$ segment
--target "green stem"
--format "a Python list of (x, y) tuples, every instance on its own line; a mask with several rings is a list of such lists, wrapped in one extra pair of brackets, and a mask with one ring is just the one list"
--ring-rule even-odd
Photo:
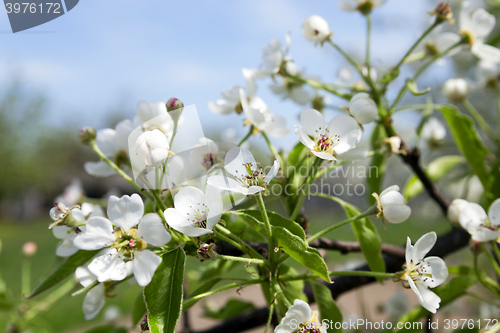
[(183, 304), (183, 308), (189, 307), (190, 306), (194, 303), (204, 298), (215, 294), (222, 291), (234, 288), (238, 288), (242, 286), (262, 283), (267, 281), (264, 279), (259, 279), (255, 280), (251, 280), (240, 282), (231, 283), (222, 287), (208, 291), (209, 292), (202, 293), (195, 296), (184, 301)]
[(474, 255), (474, 270), (476, 274), (478, 280), (481, 284), (485, 288), (488, 290), (498, 298), (500, 298), (500, 295), (493, 287), (489, 285), (482, 279), (481, 272), (479, 269), (478, 264), (478, 255)]
[(496, 144), (500, 146), (500, 141), (498, 138), (484, 119), (474, 106), (466, 99), (463, 102), (464, 107), (468, 110), (469, 114), (471, 115), (478, 125), (492, 141)]
[(497, 262), (500, 262), (500, 250), (498, 248), (498, 244), (496, 242), (492, 241), (491, 244), (493, 248), (493, 252), (494, 251)]
[(284, 73), (283, 75), (288, 78), (293, 80), (298, 83), (305, 84), (306, 84), (314, 88), (324, 90), (335, 95), (347, 100), (350, 100), (351, 96), (350, 94), (345, 94), (347, 93), (340, 92), (333, 87), (333, 86), (316, 81), (303, 78), (298, 75), (294, 75), (289, 73)]
[(365, 76), (362, 71), (358, 64), (341, 48), (329, 38), (328, 41), (348, 62), (352, 65), (361, 76), (364, 80), (365, 78)]
[(371, 77), (370, 53), (371, 32), (371, 18), (370, 14), (366, 14), (365, 17), (366, 17), (367, 25), (366, 47), (365, 59), (365, 63), (367, 67), (367, 77)]
[(275, 267), (275, 260), (274, 243), (273, 239), (271, 226), (269, 218), (267, 214), (267, 210), (266, 210), (262, 195), (259, 191), (255, 196), (261, 213), (266, 230), (266, 232), (268, 240), (268, 253), (271, 266), (271, 271), (274, 271)]
[[(358, 215), (350, 218), (339, 223), (333, 225), (315, 234), (307, 239), (308, 244), (309, 243), (322, 236), (336, 229), (351, 223), (358, 220), (378, 213), (378, 209), (376, 205), (375, 205), (371, 207), (366, 211), (361, 214)], [(324, 197), (328, 197), (325, 195), (318, 195)]]
[(152, 189), (151, 192), (153, 195), (155, 200), (160, 207), (162, 211), (165, 211), (167, 208), (165, 204), (161, 198), (158, 192), (160, 191)]
[(238, 146), (240, 146), (249, 139), (252, 134), (254, 130), (254, 126), (252, 125), (250, 125), (250, 127), (249, 131), (245, 137), (238, 143)]
[[(370, 271), (331, 271), (328, 276), (368, 276), (378, 278), (392, 278), (396, 275), (394, 273), (374, 272)], [(316, 279), (320, 277), (315, 274), (306, 273), (306, 274), (297, 275), (293, 276), (287, 275), (280, 276), (280, 280), (285, 281), (292, 281), (308, 279)]]
[[(411, 105), (398, 108), (393, 111), (393, 113), (395, 113), (407, 110), (422, 110), (427, 109), (431, 106), (428, 104), (417, 104), (415, 105)], [(432, 108), (435, 110), (439, 110), (442, 106), (441, 104), (432, 104)]]
[(273, 302), (269, 307), (269, 314), (264, 333), (267, 333), (270, 327), (273, 315), (275, 305)]
[(217, 254), (217, 259), (221, 259), (234, 261), (243, 262), (250, 264), (254, 263), (255, 264), (260, 265), (264, 265), (265, 263), (265, 261), (264, 260), (252, 258), (238, 257), (226, 255)]
[(291, 302), (287, 299), (278, 281), (275, 281), (274, 286), (275, 290), (277, 295), (287, 308), (289, 308), (292, 306)]
[[(219, 233), (215, 235), (224, 241), (231, 244), (239, 249), (243, 252), (249, 255), (259, 259), (264, 259), (262, 255), (261, 255), (255, 250), (238, 237), (232, 233), (232, 232), (218, 223), (215, 227)], [(233, 237), (237, 241), (232, 240)]]
[(90, 146), (99, 157), (114, 170), (126, 181), (135, 188), (138, 192), (143, 194), (144, 196), (153, 201), (154, 200), (152, 196), (135, 183), (133, 179), (129, 176), (120, 168), (113, 162), (106, 157), (102, 152), (98, 146), (95, 140), (93, 140), (90, 144)]
[(486, 254), (488, 258), (499, 278), (500, 278), (500, 267), (498, 264), (498, 263), (490, 252), (489, 250), (484, 247), (483, 248), (483, 249)]
[[(447, 49), (431, 58), (430, 60), (418, 69), (412, 78), (412, 80), (416, 81), (419, 76), (432, 64), (437, 60), (441, 58), (451, 51), (452, 50), (457, 47), (463, 43), (462, 41), (459, 41)], [(405, 83), (400, 90), (397, 96), (397, 97), (392, 104), (389, 109), (391, 113), (402, 98), (407, 90), (407, 86)]]
[(316, 168), (321, 164), (323, 160), (317, 157), (316, 157), (311, 166), (308, 177), (305, 182), (301, 187), (305, 185), (306, 189), (305, 193), (301, 195), (296, 204), (291, 216), (291, 220), (295, 220), (297, 217), (299, 213), (301, 207), (307, 196), (308, 195), (310, 186), (312, 183), (316, 178)]
[(266, 142), (271, 152), (276, 159), (276, 156), (279, 160), (281, 168), (286, 170), (286, 167), (285, 162), (281, 155), (276, 149), (271, 142), (268, 137), (263, 131), (262, 134), (262, 135)]
[(30, 258), (24, 257), (22, 261), (22, 272), (21, 270), (22, 276), (22, 294), (25, 295), (29, 295), (31, 291), (31, 262)]

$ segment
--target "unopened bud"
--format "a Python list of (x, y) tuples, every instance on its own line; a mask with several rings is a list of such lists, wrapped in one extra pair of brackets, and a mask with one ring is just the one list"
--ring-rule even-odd
[(430, 15), (435, 15), (436, 17), (437, 22), (440, 23), (445, 21), (449, 21), (451, 23), (449, 24), (454, 24), (453, 14), (451, 9), (448, 3), (442, 2), (440, 2), (434, 11), (429, 12)]
[(22, 250), (23, 254), (27, 257), (30, 257), (35, 254), (37, 250), (37, 246), (36, 243), (32, 242), (27, 242), (23, 245)]
[(167, 110), (168, 111), (172, 111), (184, 107), (184, 105), (182, 101), (174, 97), (173, 97), (169, 99), (166, 104)]
[(465, 200), (461, 199), (454, 199), (449, 206), (447, 212), (447, 216), (450, 221), (451, 222), (457, 225), (460, 225), (459, 219), (459, 215), (461, 211), (469, 202)]
[(214, 243), (208, 244), (205, 243), (201, 245), (197, 251), (197, 257), (201, 260), (212, 260), (217, 258), (217, 253), (215, 252), (216, 246)]
[(312, 104), (312, 108), (321, 112), (325, 109), (326, 105), (325, 104), (324, 98), (321, 96), (318, 95), (314, 97), (311, 103)]
[(468, 87), (467, 83), (464, 79), (458, 78), (456, 79), (450, 79), (446, 81), (443, 87), (443, 91), (446, 97), (452, 102), (462, 102), (467, 98), (468, 94)]
[(88, 145), (96, 138), (96, 132), (95, 128), (89, 127), (84, 127), (78, 131), (78, 136), (80, 140), (83, 144)]

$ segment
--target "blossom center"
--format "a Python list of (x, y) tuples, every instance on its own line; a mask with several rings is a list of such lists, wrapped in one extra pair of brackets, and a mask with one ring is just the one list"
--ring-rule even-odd
[(187, 213), (189, 214), (191, 223), (194, 227), (205, 228), (207, 227), (207, 222), (208, 214), (209, 210), (205, 203), (198, 203), (199, 207), (193, 208), (193, 206), (190, 206), (191, 209), (193, 209), (193, 214)]
[(123, 254), (124, 257), (127, 258), (132, 259), (135, 251), (139, 251), (145, 249), (147, 245), (147, 243), (137, 236), (137, 229), (129, 229), (126, 233), (122, 229), (118, 229), (115, 233), (116, 239), (112, 247), (116, 248), (117, 251)]
[(488, 217), (486, 217), (483, 221), (483, 223), (479, 226), (482, 227), (492, 231), (497, 231), (499, 230), (499, 226), (495, 225), (492, 224)]
[(245, 163), (243, 165), (247, 171), (247, 175), (243, 175), (242, 177), (242, 181), (245, 185), (249, 187), (252, 186), (263, 186), (265, 176), (264, 175), (260, 166), (255, 170), (252, 169), (252, 163)]
[(429, 279), (433, 282), (433, 276), (428, 270), (430, 267), (430, 263), (426, 262), (425, 259), (424, 259), (416, 263), (410, 262), (410, 267), (407, 268), (403, 276), (412, 280), (416, 282), (418, 281), (425, 282)]
[(328, 129), (327, 129), (322, 133), (316, 136), (314, 150), (318, 152), (326, 152), (332, 155), (334, 154), (333, 148), (336, 146), (340, 139), (340, 136), (336, 135), (337, 134), (330, 135)]

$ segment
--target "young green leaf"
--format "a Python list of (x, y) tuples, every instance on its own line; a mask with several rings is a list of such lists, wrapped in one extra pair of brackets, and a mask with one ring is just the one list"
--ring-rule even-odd
[(89, 261), (92, 257), (98, 253), (98, 250), (92, 251), (86, 251), (80, 250), (71, 256), (67, 258), (47, 277), (36, 287), (34, 289), (30, 295), (25, 298), (32, 298), (47, 290), (51, 288), (71, 275), (75, 272), (76, 268), (84, 264)]
[(177, 248), (165, 253), (162, 257), (162, 261), (156, 271), (150, 283), (144, 289), (144, 296), (146, 305), (148, 312), (148, 324), (152, 333), (174, 333), (177, 322), (180, 316), (183, 297), (183, 284), (185, 264), (185, 254), (182, 248)]
[(318, 283), (313, 283), (313, 290), (314, 298), (318, 304), (321, 321), (322, 322), (326, 320), (328, 321), (329, 329), (327, 330), (329, 333), (336, 332), (343, 332), (343, 328), (336, 329), (334, 324), (338, 322), (342, 323), (343, 321), (342, 313), (341, 313), (334, 300), (328, 287)]
[(439, 110), (443, 115), (447, 122), (451, 130), (458, 147), (467, 160), (472, 170), (479, 178), (485, 189), (489, 189), (490, 175), (485, 164), (485, 159), (488, 154), (488, 150), (484, 145), (475, 128), (473, 120), (468, 116), (461, 114), (456, 107), (449, 105), (443, 105)]
[(226, 320), (234, 317), (248, 310), (256, 309), (252, 303), (246, 302), (236, 299), (230, 299), (224, 306), (217, 310), (213, 310), (209, 309), (205, 312), (205, 316), (211, 318), (221, 320)]
[(326, 264), (317, 249), (308, 246), (308, 244), (302, 239), (283, 227), (277, 226), (272, 226), (272, 232), (275, 243), (278, 247), (297, 261), (305, 266), (327, 282), (331, 283), (328, 273), (328, 269)]
[(426, 94), (431, 91), (431, 88), (429, 87), (426, 89), (422, 91), (419, 91), (416, 83), (415, 80), (411, 79), (407, 79), (406, 84), (407, 87), (411, 94), (418, 96)]
[[(268, 211), (267, 213), (272, 226), (280, 226), (285, 228), (293, 234), (297, 236), (303, 240), (305, 240), (305, 233), (302, 227), (297, 223), (291, 220), (287, 219), (276, 213)], [(258, 210), (241, 210), (237, 212), (241, 217), (250, 223), (259, 231), (264, 231), (264, 224), (260, 221), (262, 218), (261, 212)]]

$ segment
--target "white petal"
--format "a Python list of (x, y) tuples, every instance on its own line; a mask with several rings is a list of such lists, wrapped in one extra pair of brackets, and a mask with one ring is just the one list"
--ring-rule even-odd
[(391, 204), (384, 208), (383, 211), (384, 217), (388, 222), (393, 223), (399, 223), (403, 222), (407, 220), (411, 214), (411, 208), (408, 206), (404, 204)]
[(311, 101), (311, 98), (307, 91), (301, 86), (297, 87), (292, 88), (289, 94), (290, 98), (295, 102), (300, 105), (305, 105)]
[(408, 278), (406, 279), (413, 292), (414, 292), (420, 304), (423, 304), (424, 301), (420, 292), (419, 287), (418, 289), (415, 283), (412, 279)]
[(396, 191), (391, 191), (381, 195), (380, 194), (380, 199), (382, 207), (384, 207), (391, 204), (404, 204), (405, 202), (404, 196), (400, 193)]
[(125, 195), (120, 198), (114, 196), (110, 196), (108, 202), (108, 207), (107, 211), (109, 219), (117, 226), (127, 231), (134, 226), (137, 225), (144, 213), (144, 204), (140, 196), (134, 193), (132, 196)]
[(111, 223), (108, 219), (101, 217), (91, 217), (87, 222), (85, 230), (76, 236), (73, 243), (77, 248), (84, 250), (95, 250), (103, 248), (111, 245), (116, 239), (115, 235), (113, 233), (113, 228)]
[(306, 109), (301, 112), (300, 119), (305, 132), (309, 135), (315, 137), (324, 132), (326, 127), (325, 121), (323, 115), (319, 111), (312, 109)]
[(485, 211), (481, 206), (476, 203), (469, 203), (464, 206), (461, 210), (459, 214), (459, 222), (462, 227), (465, 228), (473, 227), (481, 225), (488, 216)]
[(78, 280), (83, 287), (87, 287), (95, 281), (96, 281), (97, 277), (89, 271), (87, 267), (81, 266), (76, 269), (75, 274), (76, 279)]
[(174, 198), (174, 207), (178, 212), (186, 217), (194, 215), (196, 209), (205, 204), (205, 194), (199, 189), (190, 185), (185, 187), (181, 188)]
[(116, 173), (110, 166), (103, 161), (99, 161), (97, 162), (87, 162), (84, 164), (84, 168), (87, 173), (92, 176), (99, 177), (108, 177), (112, 175), (115, 175)]
[(285, 316), (281, 321), (279, 325), (275, 329), (274, 333), (291, 333), (297, 331), (298, 324), (302, 323), (304, 324), (309, 322), (312, 316), (312, 311), (308, 304), (302, 300), (296, 299), (293, 304), (288, 310)]
[(168, 208), (164, 213), (166, 220), (170, 227), (190, 237), (199, 237), (206, 234), (212, 233), (212, 231), (207, 229), (193, 226), (190, 219), (189, 221), (186, 216), (179, 213), (177, 209), (172, 208)]
[(488, 212), (488, 216), (490, 220), (490, 222), (494, 225), (500, 226), (500, 199), (498, 199), (494, 201), (489, 208)]
[(133, 268), (134, 276), (141, 287), (148, 285), (155, 272), (157, 268), (161, 262), (161, 258), (152, 252), (148, 250), (144, 250), (136, 252), (132, 261), (133, 263)]
[(161, 219), (159, 215), (155, 213), (147, 213), (141, 220), (138, 227), (138, 231), (137, 236), (145, 240), (146, 242), (155, 246), (163, 246), (171, 240), (171, 236), (168, 232), (163, 224)]
[(125, 263), (119, 254), (115, 249), (109, 249), (104, 252), (104, 254), (92, 260), (92, 261), (88, 266), (89, 271), (96, 275), (99, 282), (102, 282), (110, 280), (115, 281), (123, 280), (127, 275), (127, 271)]
[(412, 262), (415, 261), (414, 258), (414, 249), (411, 243), (411, 241), (410, 237), (407, 237), (407, 242), (405, 251), (405, 255), (406, 263), (407, 267), (410, 267)]
[(272, 167), (265, 177), (265, 181), (268, 185), (272, 179), (275, 178), (279, 171), (280, 167), (280, 162), (278, 158), (276, 156), (276, 160), (274, 162)]
[(109, 157), (115, 155), (121, 148), (116, 139), (116, 130), (108, 128), (97, 131), (96, 140), (97, 145), (104, 155)]
[(240, 93), (241, 103), (243, 110), (244, 113), (248, 120), (254, 125), (258, 127), (261, 123), (265, 122), (265, 120), (264, 116), (260, 110), (253, 107), (248, 103), (247, 97), (244, 90), (240, 88)]
[(436, 313), (440, 305), (439, 304), (441, 301), (440, 297), (436, 295), (436, 294), (426, 287), (422, 285), (418, 285), (417, 287), (420, 292), (422, 301), (419, 300), (421, 305), (426, 309), (432, 313)]
[(393, 186), (390, 186), (380, 193), (380, 196), (382, 196), (389, 192), (394, 191), (399, 191), (399, 186), (395, 185), (391, 185)]
[(304, 145), (310, 149), (312, 149), (314, 148), (314, 144), (313, 140), (310, 139), (300, 126), (301, 125), (295, 125), (295, 133), (298, 138)]
[(252, 171), (257, 169), (257, 165), (253, 156), (251, 152), (243, 148), (236, 147), (229, 150), (226, 154), (224, 164), (225, 164), (225, 168), (228, 172), (236, 177), (240, 177), (248, 174), (246, 167), (247, 164), (249, 164)]
[[(57, 248), (56, 251), (56, 255), (60, 257), (68, 257), (74, 254), (79, 250), (73, 243), (74, 237), (73, 237), (65, 239)], [(77, 236), (74, 233), (73, 236)]]
[(471, 50), (476, 56), (482, 60), (489, 61), (496, 63), (500, 63), (500, 49), (490, 45), (481, 43), (476, 43), (472, 46)]
[(437, 236), (435, 232), (429, 232), (421, 237), (415, 244), (414, 247), (414, 261), (418, 261), (423, 259), (428, 252), (432, 249), (435, 244), (437, 240)]
[(66, 226), (56, 226), (52, 228), (52, 230), (54, 237), (58, 238), (63, 240), (69, 238), (73, 232), (74, 231), (70, 228)]
[[(443, 52), (448, 49), (452, 46), (459, 42), (461, 38), (458, 34), (450, 32), (446, 32), (438, 35), (434, 38), (435, 44), (437, 48), (439, 53)], [(452, 51), (448, 52), (447, 56), (452, 56), (460, 52), (460, 47), (455, 47)]]
[(483, 8), (479, 8), (474, 11), (471, 17), (472, 22), (472, 26), (471, 28), (474, 34), (477, 39), (484, 40), (488, 36), (495, 26), (495, 16), (489, 13)]
[(346, 135), (353, 131), (360, 131), (359, 126), (356, 120), (352, 117), (348, 115), (342, 114), (334, 117), (328, 124), (327, 128), (331, 136), (332, 134), (338, 135), (341, 138)]
[(255, 95), (255, 94), (257, 87), (255, 83), (255, 70), (253, 69), (242, 69), (242, 73), (245, 80), (246, 85), (248, 93), (248, 95), (250, 98)]
[(98, 314), (105, 304), (105, 288), (103, 284), (98, 284), (90, 290), (85, 297), (83, 303), (82, 309), (86, 320), (93, 319)]
[(432, 256), (434, 257), (429, 257), (424, 259), (423, 268), (423, 272), (431, 274), (432, 278), (422, 276), (419, 280), (424, 286), (428, 287), (433, 288), (440, 285), (445, 282), (449, 274), (448, 269), (444, 260), (438, 257)]
[(207, 183), (209, 185), (223, 190), (234, 191), (232, 192), (238, 191), (241, 186), (238, 182), (228, 177), (220, 175), (215, 175), (217, 176), (212, 176), (208, 178)]
[(134, 129), (135, 127), (132, 121), (128, 119), (125, 119), (117, 124), (115, 128), (116, 134), (116, 140), (122, 150), (127, 151), (128, 151), (128, 138), (131, 133)]
[(208, 108), (213, 112), (217, 114), (229, 114), (235, 111), (235, 105), (233, 105), (225, 100), (220, 99), (222, 100), (210, 101), (208, 104)]
[(312, 153), (316, 156), (322, 159), (330, 161), (334, 161), (337, 159), (334, 156), (329, 153), (325, 152), (318, 152), (313, 150)]
[[(344, 135), (340, 136), (340, 139), (334, 147), (334, 150), (336, 154), (342, 154), (350, 150), (355, 148), (359, 142), (361, 137), (361, 132), (358, 127), (358, 129), (352, 131)], [(353, 119), (355, 121), (352, 117), (349, 118)]]

